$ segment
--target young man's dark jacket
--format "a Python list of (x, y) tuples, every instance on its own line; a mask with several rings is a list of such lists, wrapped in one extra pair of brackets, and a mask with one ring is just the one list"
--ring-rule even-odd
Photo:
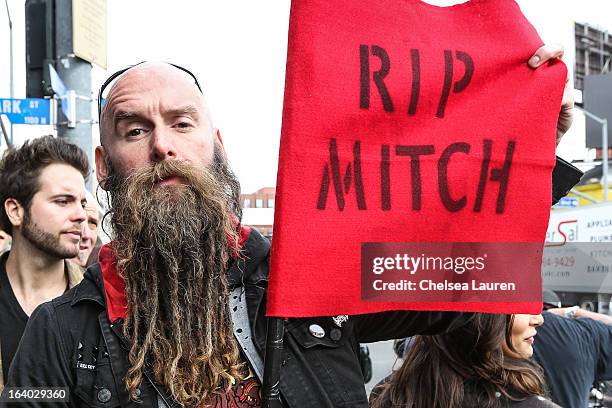
[[(149, 381), (144, 380), (140, 387), (140, 397), (145, 404), (138, 404), (129, 400), (123, 380), (128, 366), (126, 344), (122, 338), (120, 324), (110, 324), (106, 310), (102, 276), (99, 264), (95, 264), (87, 270), (82, 283), (62, 296), (39, 307), (32, 315), (10, 371), (8, 387), (69, 387), (71, 395), (70, 406), (128, 407), (156, 406), (156, 393)], [(375, 314), (351, 316), (339, 328), (330, 317), (295, 319), (286, 321), (281, 370), (281, 393), (285, 407), (348, 407), (355, 408), (368, 406), (359, 360), (359, 343), (401, 338), (421, 333), (429, 334), (449, 331), (463, 324), (466, 317), (460, 313), (426, 312), (388, 312)], [(243, 285), (255, 347), (262, 356), (265, 348), (266, 326), (265, 310), (270, 246), (268, 240), (253, 229), (244, 245), (244, 259), (235, 263), (229, 270), (229, 281), (232, 286)], [(314, 337), (309, 330), (311, 324), (317, 324), (325, 330), (325, 336), (321, 338)]]

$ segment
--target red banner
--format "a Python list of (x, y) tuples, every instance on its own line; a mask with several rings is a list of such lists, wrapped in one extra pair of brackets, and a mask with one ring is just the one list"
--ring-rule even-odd
[[(412, 296), (408, 290), (401, 302), (374, 302), (362, 299), (361, 251), (362, 243), (544, 242), (551, 202), (551, 176), (554, 160), (556, 122), (567, 69), (561, 62), (532, 70), (526, 62), (542, 42), (513, 0), (474, 0), (452, 7), (436, 7), (417, 0), (293, 0), (291, 9), (283, 121), (280, 150), (268, 309), (269, 316), (297, 317), (361, 313), (405, 309), (536, 313), (542, 308), (538, 299), (500, 294), (498, 298), (464, 299), (457, 290), (448, 301)], [(540, 289), (541, 276), (538, 262), (529, 262), (510, 272)], [(542, 249), (540, 244), (526, 248), (525, 259), (534, 259)]]

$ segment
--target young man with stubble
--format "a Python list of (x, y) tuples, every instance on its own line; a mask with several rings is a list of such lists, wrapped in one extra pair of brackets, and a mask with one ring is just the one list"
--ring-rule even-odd
[(25, 142), (20, 148), (8, 150), (0, 163), (0, 216), (1, 228), (12, 235), (12, 248), (0, 256), (0, 353), (0, 387), (10, 379), (7, 374), (30, 315), (39, 305), (63, 294), (82, 280), (82, 271), (66, 260), (78, 255), (82, 225), (86, 219), (85, 202), (85, 182), (89, 169), (88, 160), (84, 152), (77, 146), (51, 136), (46, 136)]

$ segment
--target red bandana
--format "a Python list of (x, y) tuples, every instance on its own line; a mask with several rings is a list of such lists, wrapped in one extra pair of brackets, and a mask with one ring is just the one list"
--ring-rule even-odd
[(99, 261), (102, 272), (107, 305), (107, 309), (110, 321), (113, 322), (119, 318), (125, 318), (127, 311), (127, 299), (125, 291), (125, 282), (118, 272), (116, 255), (112, 247), (112, 242), (102, 246), (99, 255)]

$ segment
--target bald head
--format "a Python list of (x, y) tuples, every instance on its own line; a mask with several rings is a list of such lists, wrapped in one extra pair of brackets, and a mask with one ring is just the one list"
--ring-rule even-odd
[(108, 174), (109, 162), (122, 175), (128, 175), (132, 171), (163, 160), (180, 160), (196, 164), (206, 165), (212, 162), (214, 146), (217, 140), (222, 144), (219, 132), (213, 128), (206, 102), (193, 77), (186, 72), (170, 64), (157, 62), (146, 62), (133, 67), (121, 74), (110, 89), (101, 112), (100, 121), (100, 131), (101, 145), (96, 148), (96, 169), (99, 182), (103, 186), (103, 181)]
[(100, 136), (102, 145), (112, 133), (113, 115), (116, 111), (113, 108), (118, 102), (125, 101), (126, 94), (133, 90), (140, 92), (145, 92), (155, 90), (160, 90), (166, 88), (173, 88), (178, 92), (184, 92), (193, 96), (205, 113), (209, 126), (212, 127), (212, 122), (204, 96), (196, 84), (194, 78), (184, 71), (170, 64), (162, 62), (147, 62), (137, 65), (129, 69), (119, 76), (110, 88), (101, 111), (101, 117), (100, 117), (101, 129)]

